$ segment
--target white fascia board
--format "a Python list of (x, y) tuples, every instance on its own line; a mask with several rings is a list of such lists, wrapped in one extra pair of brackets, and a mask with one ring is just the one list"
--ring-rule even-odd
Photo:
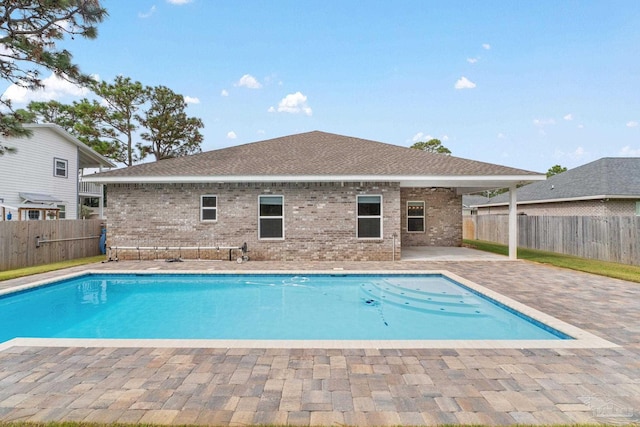
[(102, 177), (98, 175), (83, 176), (83, 182), (89, 182), (106, 184), (113, 183), (228, 183), (251, 182), (399, 182), (408, 186), (417, 186), (434, 185), (455, 187), (460, 186), (478, 186), (481, 182), (483, 186), (496, 184), (501, 185), (506, 182), (511, 183), (526, 181), (542, 180), (547, 177), (543, 175), (524, 175), (502, 176), (498, 175), (484, 176), (427, 176), (377, 175), (271, 175), (245, 176), (137, 176), (133, 177), (127, 176), (106, 176)]
[[(573, 197), (569, 198), (545, 199), (535, 200), (521, 201), (517, 201), (517, 205), (526, 205), (535, 204), (554, 203), (566, 202), (581, 201), (600, 200), (607, 199), (640, 199), (640, 195), (636, 196), (624, 195), (596, 195), (594, 196)], [(506, 206), (510, 204), (507, 202), (502, 202), (498, 203), (493, 203), (477, 205), (471, 205), (471, 207), (481, 208), (488, 207)]]

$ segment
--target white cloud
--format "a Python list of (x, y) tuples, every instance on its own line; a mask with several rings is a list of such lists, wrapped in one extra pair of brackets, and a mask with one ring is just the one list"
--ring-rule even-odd
[(638, 121), (631, 121), (627, 122), (626, 126), (631, 128), (636, 127), (640, 124), (639, 123)]
[(266, 133), (266, 131), (262, 129), (261, 129), (257, 131), (257, 134), (260, 135), (265, 135)]
[[(26, 104), (32, 101), (42, 101), (57, 100), (66, 96), (80, 97), (85, 96), (89, 93), (89, 89), (81, 87), (59, 77), (52, 73), (50, 76), (42, 80), (44, 88), (34, 91), (30, 91), (17, 85), (13, 84), (7, 88), (2, 97), (8, 99), (17, 104)], [(96, 76), (97, 80), (100, 77)]]
[(434, 138), (432, 135), (423, 133), (424, 132), (419, 132), (415, 134), (412, 139), (412, 142), (417, 142), (428, 141)]
[(192, 2), (192, 0), (166, 0), (168, 4), (169, 3), (175, 5), (182, 5), (187, 4)]
[(479, 59), (477, 58), (467, 58), (467, 62), (468, 62), (472, 64), (473, 64), (477, 63)]
[(569, 121), (573, 120), (573, 114), (569, 113), (564, 116), (563, 117), (564, 120)]
[(220, 95), (224, 97), (228, 97), (229, 96), (229, 92), (225, 89), (223, 89), (220, 94)]
[(156, 6), (154, 5), (146, 12), (140, 12), (138, 13), (138, 17), (143, 18), (143, 19), (148, 18), (153, 15), (156, 11)]
[(534, 125), (540, 127), (542, 127), (550, 125), (555, 125), (555, 120), (551, 118), (547, 119), (534, 119), (533, 122)]
[(199, 104), (200, 102), (199, 98), (196, 97), (184, 96), (184, 101), (188, 104)]
[(455, 86), (454, 84), (455, 89), (471, 89), (476, 87), (476, 84), (467, 79), (466, 77), (462, 76), (461, 78), (456, 81)]
[(252, 89), (258, 89), (262, 87), (262, 85), (257, 81), (255, 77), (254, 77), (249, 74), (244, 74), (240, 79), (234, 86), (245, 87)]
[(501, 132), (497, 134), (497, 138), (500, 139), (505, 139), (506, 137), (504, 133)]
[(636, 149), (632, 149), (630, 146), (626, 146), (621, 149), (619, 154), (622, 156), (631, 157), (640, 157), (640, 148)]
[(269, 107), (268, 112), (284, 112), (293, 114), (297, 114), (302, 113), (308, 116), (312, 116), (312, 109), (308, 106), (307, 101), (307, 97), (298, 91), (298, 92), (288, 95), (280, 101), (276, 110), (273, 106)]
[(448, 135), (442, 135), (444, 136), (440, 139), (443, 141), (448, 141), (449, 139)]
[(491, 48), (491, 45), (486, 43), (484, 44), (482, 44), (483, 49), (488, 50), (492, 49)]
[(233, 131), (229, 131), (227, 134), (227, 139), (236, 139), (237, 137), (236, 133)]

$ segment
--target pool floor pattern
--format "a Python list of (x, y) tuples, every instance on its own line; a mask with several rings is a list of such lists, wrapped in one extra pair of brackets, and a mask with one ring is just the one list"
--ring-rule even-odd
[[(620, 345), (616, 348), (588, 349), (248, 349), (13, 347), (0, 351), (0, 420), (131, 422), (171, 424), (235, 425), (260, 424), (325, 425), (390, 425), (481, 424), (640, 423), (640, 285), (526, 262), (473, 262), (317, 263), (299, 264), (252, 262), (238, 266), (231, 263), (206, 264), (206, 268), (248, 270), (330, 269), (334, 267), (358, 270), (447, 270)], [(202, 263), (118, 262), (89, 267), (108, 270), (167, 269), (203, 269)], [(28, 282), (19, 279), (0, 283), (0, 288)]]

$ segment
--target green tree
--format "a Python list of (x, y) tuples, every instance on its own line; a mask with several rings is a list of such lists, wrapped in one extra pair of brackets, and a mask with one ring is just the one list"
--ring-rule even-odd
[(128, 166), (132, 165), (146, 155), (140, 151), (141, 143), (134, 144), (134, 137), (138, 128), (137, 115), (139, 111), (149, 98), (149, 88), (145, 87), (138, 81), (133, 82), (129, 77), (117, 76), (114, 83), (101, 82), (92, 84), (92, 90), (106, 102), (106, 111), (102, 120), (111, 130), (110, 135), (115, 150), (112, 158)]
[(427, 152), (441, 154), (449, 155), (452, 153), (449, 149), (442, 145), (442, 142), (438, 139), (435, 138), (425, 142), (417, 142), (413, 144), (410, 148), (416, 149)]
[[(43, 87), (40, 75), (42, 69), (49, 69), (59, 76), (80, 84), (90, 83), (90, 77), (80, 72), (79, 67), (73, 63), (71, 52), (57, 48), (56, 43), (68, 36), (72, 38), (76, 36), (92, 39), (97, 36), (97, 26), (107, 15), (106, 9), (101, 8), (99, 0), (8, 0), (0, 2), (0, 78), (14, 84), (32, 90)], [(21, 126), (30, 118), (22, 112), (13, 111), (10, 99), (0, 99), (0, 136), (27, 136), (31, 133)], [(0, 144), (0, 155), (14, 150)]]
[(201, 152), (202, 135), (199, 130), (204, 126), (202, 120), (192, 117), (188, 117), (185, 111), (187, 104), (182, 95), (177, 94), (165, 86), (156, 86), (149, 91), (150, 106), (138, 118), (139, 122), (146, 131), (141, 133), (141, 138), (150, 144), (140, 147), (143, 157), (152, 153), (157, 161), (158, 160)]
[(546, 174), (547, 178), (567, 171), (567, 168), (560, 165), (555, 165), (548, 169), (548, 170)]

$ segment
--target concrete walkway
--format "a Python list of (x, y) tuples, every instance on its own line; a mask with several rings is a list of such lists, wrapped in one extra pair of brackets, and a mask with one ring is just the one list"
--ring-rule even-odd
[[(251, 349), (12, 347), (0, 352), (0, 420), (115, 422), (228, 425), (264, 424), (323, 425), (431, 425), (447, 423), (482, 424), (639, 423), (640, 415), (640, 285), (521, 261), (443, 262), (401, 261), (392, 263), (282, 263), (252, 262), (241, 264), (226, 262), (123, 262), (91, 265), (91, 269), (118, 270), (210, 269), (243, 271), (268, 270), (329, 270), (336, 267), (351, 270), (447, 270), (620, 345), (604, 349), (279, 349), (259, 348)], [(34, 281), (34, 277), (0, 283), (1, 287), (14, 286)], [(39, 276), (48, 277), (69, 273), (65, 271)]]

